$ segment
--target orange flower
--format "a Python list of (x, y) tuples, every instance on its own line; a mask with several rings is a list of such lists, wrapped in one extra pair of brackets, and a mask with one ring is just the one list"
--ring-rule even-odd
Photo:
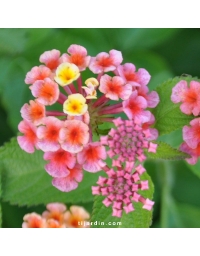
[(76, 207), (75, 205), (70, 207), (70, 211), (67, 211), (65, 214), (65, 219), (66, 227), (71, 228), (79, 228), (90, 227), (90, 225), (87, 226), (83, 225), (84, 221), (89, 221), (90, 216), (89, 214), (83, 207), (77, 206)]
[(22, 228), (45, 228), (46, 226), (46, 220), (43, 218), (38, 214), (33, 212), (34, 213), (26, 214), (23, 219), (24, 221), (22, 225)]

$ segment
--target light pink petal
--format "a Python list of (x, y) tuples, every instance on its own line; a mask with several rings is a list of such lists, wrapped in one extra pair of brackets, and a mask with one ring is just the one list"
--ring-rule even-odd
[(200, 82), (195, 81), (191, 81), (190, 83), (190, 87), (191, 89), (196, 91), (199, 92), (200, 90)]
[(20, 122), (18, 126), (19, 131), (25, 135), (21, 136), (18, 136), (17, 139), (20, 146), (23, 150), (29, 153), (33, 153), (34, 151), (34, 147), (38, 148), (37, 144), (38, 142), (36, 134), (36, 127), (31, 123), (25, 120), (24, 120)]
[(83, 145), (74, 144), (66, 142), (64, 142), (61, 144), (61, 148), (71, 153), (76, 153), (80, 152), (83, 148)]
[(86, 156), (83, 151), (79, 152), (77, 155), (77, 159), (78, 163), (82, 165), (86, 160), (87, 159)]
[(185, 102), (181, 104), (180, 107), (181, 111), (185, 114), (189, 115), (192, 114), (192, 108), (191, 104), (189, 104), (186, 102)]
[(22, 149), (28, 153), (34, 153), (35, 149), (34, 148), (34, 144), (27, 140), (25, 136), (18, 136), (17, 139), (18, 143)]
[(51, 212), (58, 212), (63, 213), (65, 212), (67, 208), (64, 204), (55, 202), (56, 203), (50, 203), (46, 205), (46, 208)]
[(148, 140), (156, 140), (157, 139), (159, 134), (158, 135), (158, 130), (154, 128), (149, 128), (151, 134), (149, 138), (148, 136)]
[(171, 99), (173, 103), (178, 103), (182, 101), (184, 97), (185, 92), (188, 90), (187, 83), (186, 81), (182, 80), (174, 86), (172, 90), (172, 92)]
[(45, 65), (49, 68), (53, 70), (57, 68), (60, 63), (59, 59), (60, 55), (60, 51), (55, 49), (49, 51), (45, 51), (39, 58), (40, 62), (45, 63)]
[(119, 51), (115, 50), (111, 50), (110, 52), (109, 50), (110, 57), (112, 60), (114, 66), (117, 67), (121, 64), (123, 60), (122, 53)]
[(31, 69), (32, 70), (28, 72), (25, 79), (25, 83), (28, 84), (32, 84), (36, 81), (38, 80), (42, 80), (46, 78), (47, 77), (53, 78), (52, 77), (52, 73), (50, 69), (42, 65), (38, 67), (36, 66)]
[(87, 55), (87, 51), (86, 48), (85, 48), (82, 46), (74, 44), (72, 44), (68, 49), (67, 51), (72, 55), (77, 53), (77, 52), (82, 55), (85, 56)]
[(158, 104), (160, 100), (159, 101), (159, 96), (157, 92), (153, 91), (152, 92), (148, 94), (147, 99), (148, 107), (151, 108), (155, 108)]
[(50, 162), (52, 163), (49, 163), (45, 165), (45, 169), (49, 175), (53, 176), (54, 177), (65, 177), (70, 173), (66, 166), (61, 164), (54, 163)]
[(83, 165), (83, 169), (86, 171), (93, 173), (95, 173), (101, 170), (101, 168), (98, 163), (92, 162), (85, 162)]
[(189, 147), (193, 148), (194, 149), (196, 148), (199, 141), (197, 140), (193, 130), (192, 127), (184, 126), (183, 129), (183, 139), (185, 140)]
[(66, 177), (62, 177), (64, 178), (53, 178), (52, 183), (52, 185), (58, 189), (63, 192), (68, 192), (74, 190), (78, 187), (78, 183), (74, 180), (72, 180)]
[(129, 84), (127, 84), (123, 86), (123, 90), (121, 94), (120, 93), (120, 98), (123, 100), (127, 100), (130, 96), (132, 93), (132, 86)]
[(141, 85), (147, 85), (149, 82), (151, 77), (149, 73), (146, 69), (142, 68), (140, 68), (137, 73), (138, 75), (138, 80), (137, 82)]
[(42, 151), (46, 152), (50, 151), (54, 152), (60, 149), (60, 144), (58, 142), (54, 142), (46, 141), (45, 139), (41, 141), (38, 141), (38, 146)]
[(45, 134), (46, 128), (45, 126), (40, 126), (37, 128), (37, 132), (36, 132), (38, 139), (40, 139), (44, 138)]

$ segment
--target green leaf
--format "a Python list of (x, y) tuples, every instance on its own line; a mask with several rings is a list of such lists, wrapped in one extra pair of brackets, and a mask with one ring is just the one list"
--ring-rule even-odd
[(8, 201), (12, 204), (25, 205), (29, 206), (32, 205), (45, 204), (58, 201), (59, 202), (70, 203), (87, 202), (92, 201), (93, 197), (91, 191), (91, 186), (94, 185), (96, 180), (100, 173), (93, 174), (85, 172), (83, 181), (79, 184), (78, 189), (67, 193), (60, 191), (51, 185), (51, 181), (52, 177), (47, 174), (44, 168), (45, 162), (42, 157), (42, 151), (37, 151), (33, 154), (29, 154), (20, 149), (15, 138), (10, 142), (5, 144), (5, 146), (0, 148), (0, 161), (3, 165), (3, 182), (2, 187), (3, 191), (2, 195), (3, 201)]
[(193, 171), (192, 172), (200, 178), (200, 161), (199, 159), (195, 165), (191, 165), (187, 163), (186, 163), (189, 169)]
[(200, 223), (199, 219), (200, 213), (200, 207), (195, 206), (187, 204), (177, 203), (177, 208), (179, 215), (179, 217), (183, 224), (183, 228), (200, 228)]
[(0, 227), (2, 227), (2, 215), (1, 202), (2, 188), (2, 180), (1, 175), (2, 177), (1, 172), (1, 164), (0, 167)]
[(17, 132), (17, 128), (18, 124), (21, 120), (20, 110), (24, 103), (25, 104), (30, 98), (31, 100), (32, 96), (28, 87), (24, 82), (25, 74), (24, 67), (24, 59), (22, 58), (14, 58), (11, 60), (6, 62), (4, 59), (0, 60), (0, 66), (2, 66), (3, 73), (7, 74), (5, 75), (1, 78), (0, 79), (0, 91), (2, 94), (1, 98), (2, 97), (1, 101), (2, 105), (7, 112), (8, 116), (7, 115), (9, 125), (14, 130), (12, 131)]
[[(135, 211), (131, 212), (127, 215), (124, 211), (121, 218), (113, 217), (112, 216), (112, 211), (111, 207), (105, 207), (102, 202), (104, 198), (103, 196), (95, 196), (91, 221), (94, 224), (90, 227), (97, 228), (95, 227), (104, 228), (109, 228), (107, 227), (116, 228), (147, 228), (151, 225), (152, 221), (152, 211), (147, 211), (149, 210), (142, 209), (142, 205), (140, 202), (134, 203), (133, 202), (135, 210)], [(141, 180), (148, 180), (149, 182), (149, 190), (144, 191), (140, 191), (140, 194), (146, 198), (152, 199), (153, 197), (154, 187), (152, 182), (151, 179), (147, 173), (145, 173), (141, 176)]]
[(153, 47), (157, 46), (176, 34), (181, 29), (167, 28), (150, 28), (152, 29), (146, 28), (114, 28), (110, 29), (103, 29), (103, 33), (104, 31), (106, 39), (118, 47), (123, 50), (141, 49)]
[(155, 159), (173, 160), (179, 160), (184, 159), (188, 157), (189, 157), (188, 154), (185, 153), (180, 151), (179, 150), (172, 147), (166, 143), (165, 142), (157, 141), (156, 142), (158, 145), (156, 153), (154, 153), (146, 151), (146, 154), (148, 158)]
[(17, 54), (23, 51), (26, 43), (25, 29), (9, 28), (11, 29), (5, 28), (1, 28), (0, 31), (0, 54), (9, 55)]
[(188, 82), (193, 81), (191, 80), (200, 81), (196, 78), (193, 78), (189, 76), (187, 77), (182, 76), (180, 77), (175, 77), (174, 79), (170, 79), (159, 86), (158, 86), (156, 90), (159, 95), (160, 99), (160, 102), (156, 108), (152, 110), (153, 115), (154, 114), (156, 121), (154, 126), (158, 129), (160, 135), (166, 134), (176, 130), (183, 127), (183, 126), (188, 124), (194, 117), (191, 115), (186, 115), (180, 111), (180, 104), (174, 104), (171, 100), (172, 89), (179, 81), (184, 80)]

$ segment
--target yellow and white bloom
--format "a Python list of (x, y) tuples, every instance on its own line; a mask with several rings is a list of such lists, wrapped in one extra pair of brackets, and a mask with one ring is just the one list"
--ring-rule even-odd
[(70, 84), (74, 81), (77, 80), (80, 75), (79, 69), (76, 65), (71, 63), (66, 62), (61, 64), (60, 64), (56, 70), (56, 76), (54, 78), (57, 83), (62, 86), (65, 86)]
[(63, 112), (71, 116), (79, 116), (85, 114), (88, 109), (88, 105), (86, 104), (86, 100), (81, 94), (77, 93), (75, 94), (69, 95), (67, 100), (64, 102), (63, 107)]

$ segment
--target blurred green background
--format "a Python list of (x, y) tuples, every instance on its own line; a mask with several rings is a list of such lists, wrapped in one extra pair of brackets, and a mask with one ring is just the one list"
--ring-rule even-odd
[[(152, 76), (149, 86), (151, 90), (155, 88), (161, 83), (170, 78), (184, 74), (188, 74), (194, 76), (200, 76), (200, 29), (174, 29), (169, 29), (0, 29), (0, 144), (1, 146), (12, 137), (17, 134), (17, 126), (21, 119), (20, 112), (22, 105), (32, 98), (30, 91), (24, 81), (26, 73), (34, 66), (39, 65), (39, 57), (45, 50), (57, 49), (64, 53), (71, 44), (80, 44), (87, 48), (89, 55), (93, 56), (103, 51), (107, 52), (112, 49), (116, 49), (122, 51), (124, 62), (131, 62), (135, 64), (137, 68), (146, 68)], [(200, 227), (200, 174), (199, 176), (200, 163), (192, 167), (186, 164), (185, 161), (170, 162), (158, 161), (146, 161), (145, 165), (148, 172), (151, 176), (155, 186), (154, 198), (155, 202), (152, 227), (192, 227), (190, 228)], [(13, 206), (6, 202), (2, 202), (3, 222), (3, 227), (21, 227), (22, 221), (24, 214), (35, 211), (41, 213), (46, 207), (41, 205), (32, 208)], [(177, 131), (172, 134), (158, 138), (167, 142), (173, 146), (178, 147), (182, 140), (181, 131)], [(92, 203), (82, 205), (91, 213), (92, 207)]]

